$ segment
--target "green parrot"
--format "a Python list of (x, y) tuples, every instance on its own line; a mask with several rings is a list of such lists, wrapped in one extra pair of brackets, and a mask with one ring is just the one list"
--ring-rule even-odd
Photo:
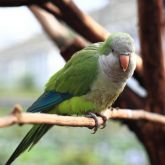
[[(89, 46), (75, 53), (70, 60), (66, 63), (64, 67), (51, 77), (46, 85), (44, 93), (27, 109), (27, 112), (38, 113), (36, 112), (64, 115), (71, 115), (75, 114), (80, 115), (87, 114), (91, 116), (95, 120), (96, 124), (95, 131), (97, 130), (98, 126), (96, 115), (101, 115), (105, 122), (107, 118), (102, 116), (101, 111), (107, 108), (112, 106), (112, 105), (124, 88), (128, 79), (132, 76), (136, 66), (135, 51), (133, 39), (129, 35), (121, 32), (111, 33), (111, 34), (105, 41), (89, 45)], [(37, 124), (39, 125), (34, 125), (24, 138), (6, 163), (6, 165), (10, 165), (19, 155), (27, 149), (31, 149), (52, 126), (47, 124)]]

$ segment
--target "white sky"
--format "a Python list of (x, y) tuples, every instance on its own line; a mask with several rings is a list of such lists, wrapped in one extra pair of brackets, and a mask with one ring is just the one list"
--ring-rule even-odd
[(26, 7), (19, 7), (15, 8), (1, 8), (0, 11), (0, 18), (1, 22), (0, 27), (0, 48), (2, 48), (10, 45), (16, 42), (22, 41), (32, 36), (33, 34), (38, 33), (42, 30), (41, 29), (39, 25), (33, 16), (30, 12)]
[[(25, 40), (42, 31), (42, 29), (38, 23), (35, 19), (30, 11), (25, 7), (12, 7), (8, 8), (0, 8), (0, 18), (1, 22), (0, 27), (0, 49), (4, 49), (4, 48), (16, 43), (21, 42), (22, 42)], [(89, 0), (75, 0), (75, 1), (80, 8), (84, 11), (86, 11), (88, 12), (92, 10), (98, 9), (104, 6), (108, 3), (108, 0), (100, 0), (90, 1), (92, 2), (90, 5)]]

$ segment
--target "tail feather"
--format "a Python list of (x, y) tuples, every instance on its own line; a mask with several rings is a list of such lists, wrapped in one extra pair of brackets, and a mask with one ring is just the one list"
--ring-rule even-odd
[(29, 148), (29, 151), (41, 138), (52, 126), (53, 125), (44, 124), (40, 124), (42, 125), (36, 125), (32, 127), (32, 128), (23, 139), (14, 152), (8, 160), (5, 165), (9, 165), (22, 153), (27, 149)]
[(53, 125), (46, 124), (42, 124), (38, 129), (36, 135), (33, 140), (33, 141), (30, 146), (28, 150), (29, 152), (33, 147), (41, 138)]

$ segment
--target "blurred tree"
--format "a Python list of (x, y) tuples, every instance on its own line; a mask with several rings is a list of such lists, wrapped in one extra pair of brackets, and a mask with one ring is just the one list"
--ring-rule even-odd
[(64, 153), (65, 155), (65, 159), (61, 159), (61, 162), (60, 160), (59, 164), (64, 165), (68, 165), (68, 163), (69, 161), (69, 164), (76, 165), (90, 165), (95, 164), (93, 165), (98, 165), (100, 164), (99, 159), (98, 159), (96, 154), (90, 153), (92, 152), (81, 150), (83, 151), (77, 151), (75, 150), (71, 152), (69, 151), (68, 153), (68, 151)]
[(30, 90), (34, 90), (36, 87), (34, 80), (34, 76), (32, 74), (28, 73), (27, 73), (23, 76), (22, 77), (20, 81), (21, 88), (24, 90), (26, 89)]

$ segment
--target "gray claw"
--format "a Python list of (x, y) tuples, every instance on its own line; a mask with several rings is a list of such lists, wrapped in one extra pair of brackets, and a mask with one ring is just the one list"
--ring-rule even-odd
[(106, 127), (107, 117), (101, 114), (96, 114), (101, 117), (103, 121), (102, 127), (99, 129), (104, 129)]
[(92, 134), (95, 134), (97, 131), (99, 127), (98, 118), (97, 120), (97, 115), (91, 112), (88, 112), (87, 117), (93, 118), (95, 122), (95, 126), (92, 128), (94, 128)]
[(87, 117), (93, 118), (95, 122), (95, 126), (91, 128), (93, 129), (92, 135), (93, 133), (94, 135), (97, 131), (99, 127), (99, 125), (98, 121), (97, 116), (99, 116), (103, 119), (103, 123), (101, 127), (101, 129), (105, 128), (106, 126), (107, 119), (106, 116), (103, 115), (99, 113), (95, 113), (97, 114), (90, 112), (88, 112)]

